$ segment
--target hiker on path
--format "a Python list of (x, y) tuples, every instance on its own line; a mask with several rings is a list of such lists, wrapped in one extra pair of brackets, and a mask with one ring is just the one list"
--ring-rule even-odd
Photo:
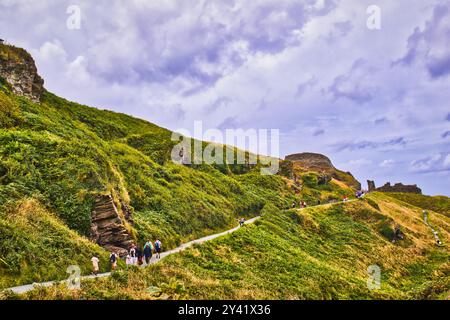
[(114, 252), (111, 252), (110, 257), (111, 269), (112, 271), (116, 270), (117, 266), (118, 255)]
[(160, 240), (158, 239), (157, 238), (154, 244), (155, 248), (156, 256), (157, 259), (160, 259), (160, 255), (162, 250), (162, 244)]
[(241, 218), (239, 221), (239, 224), (241, 228), (245, 223), (245, 218)]
[(153, 246), (151, 242), (152, 241), (147, 241), (145, 245), (144, 246), (144, 253), (145, 261), (147, 265), (149, 264), (151, 259), (153, 250)]
[(135, 247), (137, 260), (137, 265), (140, 266), (143, 264), (143, 255), (141, 249), (137, 246)]
[(126, 264), (127, 270), (129, 266), (132, 265), (133, 265), (133, 260), (130, 255), (127, 255), (126, 260)]
[(131, 259), (131, 264), (136, 265), (137, 265), (137, 259), (136, 250), (136, 246), (133, 244), (131, 247), (129, 254), (129, 255)]
[(96, 277), (97, 276), (99, 269), (99, 259), (95, 256), (91, 258), (93, 269), (93, 273)]

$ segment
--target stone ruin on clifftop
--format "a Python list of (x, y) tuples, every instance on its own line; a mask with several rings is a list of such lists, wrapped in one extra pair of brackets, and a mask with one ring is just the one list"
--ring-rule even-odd
[(376, 188), (375, 186), (375, 182), (371, 180), (367, 180), (369, 192), (373, 191), (388, 192), (394, 192), (409, 193), (422, 194), (422, 190), (416, 185), (405, 185), (401, 183), (397, 183), (393, 185), (392, 186), (390, 182), (387, 182), (384, 186)]

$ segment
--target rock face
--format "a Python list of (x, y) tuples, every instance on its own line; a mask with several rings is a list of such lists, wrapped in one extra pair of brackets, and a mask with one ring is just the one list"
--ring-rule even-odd
[(301, 171), (314, 171), (320, 174), (318, 178), (318, 184), (321, 185), (329, 183), (332, 178), (344, 182), (349, 186), (357, 190), (361, 190), (361, 185), (353, 176), (350, 172), (344, 172), (336, 169), (329, 158), (324, 155), (315, 153), (296, 153), (298, 154), (287, 155), (281, 165), (281, 173), (295, 180), (295, 173), (297, 168)]
[(92, 213), (91, 238), (95, 242), (109, 251), (114, 251), (119, 254), (120, 257), (126, 256), (127, 252), (133, 241), (130, 235), (126, 229), (122, 220), (119, 215), (118, 211), (110, 194), (105, 196), (101, 196), (97, 196), (94, 209)]
[(334, 167), (330, 159), (322, 154), (310, 153), (297, 153), (299, 154), (294, 154), (286, 156), (285, 160), (295, 162), (307, 169), (334, 169)]
[(24, 96), (35, 102), (39, 102), (44, 89), (44, 80), (38, 75), (34, 60), (25, 50), (2, 44), (0, 44), (0, 77), (2, 78), (10, 85), (13, 92), (18, 95)]
[(387, 182), (384, 186), (377, 188), (376, 189), (374, 181), (368, 180), (368, 185), (369, 191), (391, 192), (412, 193), (418, 194), (422, 194), (422, 190), (416, 185), (405, 185), (401, 183), (396, 183), (396, 184), (392, 186), (390, 182)]

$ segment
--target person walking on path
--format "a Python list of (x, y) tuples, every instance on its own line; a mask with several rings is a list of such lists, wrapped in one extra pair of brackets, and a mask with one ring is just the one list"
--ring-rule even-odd
[(160, 240), (158, 239), (156, 239), (155, 244), (154, 242), (156, 257), (158, 259), (160, 259), (160, 255), (162, 250), (162, 244)]
[(93, 268), (93, 273), (96, 277), (97, 276), (99, 269), (99, 259), (95, 256), (94, 255), (91, 259), (92, 264)]
[(136, 265), (137, 265), (136, 247), (134, 244), (133, 244), (132, 244), (129, 254), (129, 255), (131, 259), (131, 264)]
[(143, 264), (143, 256), (142, 251), (138, 245), (136, 248), (135, 246), (137, 261), (137, 265), (140, 266)]
[(144, 253), (145, 261), (147, 265), (149, 264), (151, 259), (153, 250), (153, 246), (151, 242), (152, 241), (147, 241), (144, 247)]
[(241, 228), (245, 223), (245, 218), (241, 218), (239, 221), (239, 224)]
[(133, 265), (133, 261), (130, 255), (127, 255), (126, 260), (126, 264), (127, 270), (129, 266), (132, 265)]
[(117, 261), (118, 257), (116, 253), (115, 252), (111, 252), (110, 257), (111, 269), (112, 271), (116, 270), (117, 266)]

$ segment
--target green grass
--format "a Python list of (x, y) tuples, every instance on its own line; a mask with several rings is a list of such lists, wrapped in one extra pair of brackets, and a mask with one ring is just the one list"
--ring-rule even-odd
[(102, 271), (107, 271), (109, 267), (108, 263), (108, 254), (100, 247), (83, 238), (63, 224), (62, 221), (47, 211), (35, 200), (26, 200), (10, 207), (0, 213), (0, 288), (27, 283), (66, 279), (68, 275), (65, 269), (71, 265), (79, 265), (84, 275), (91, 272), (90, 258), (96, 254), (103, 262), (100, 266)]
[[(253, 225), (248, 225), (234, 233), (170, 256), (158, 264), (142, 270), (121, 271), (117, 278), (83, 282), (82, 289), (75, 292), (67, 290), (62, 286), (32, 291), (21, 298), (28, 299), (181, 299), (396, 299), (434, 299), (445, 298), (449, 294), (450, 266), (448, 262), (450, 257), (448, 250), (428, 245), (422, 248), (421, 244), (429, 235), (413, 228), (421, 225), (409, 222), (408, 217), (392, 218), (388, 212), (375, 210), (363, 201), (306, 209), (301, 211), (293, 210), (281, 211), (271, 204), (263, 208), (263, 217)], [(405, 243), (394, 244), (384, 235), (382, 226), (393, 228), (394, 224), (401, 224), (406, 238)], [(367, 269), (372, 264), (381, 268), (381, 289), (369, 290), (367, 286)], [(390, 200), (377, 195), (381, 207)]]
[[(235, 227), (238, 217), (251, 217), (262, 213), (263, 219), (233, 234), (169, 257), (161, 263), (144, 270), (118, 271), (111, 278), (84, 282), (82, 290), (74, 292), (64, 289), (64, 285), (54, 288), (35, 290), (22, 298), (151, 299), (155, 298), (232, 299), (324, 299), (441, 298), (447, 293), (449, 272), (448, 252), (434, 247), (434, 241), (428, 227), (423, 224), (421, 208), (432, 210), (430, 221), (437, 230), (445, 243), (449, 242), (448, 198), (374, 193), (365, 199), (342, 205), (307, 209), (303, 211), (287, 210), (293, 202), (305, 201), (310, 205), (351, 197), (358, 184), (351, 174), (332, 169), (329, 173), (334, 179), (325, 184), (319, 184), (319, 173), (293, 168), (298, 178), (297, 183), (289, 179), (292, 173), (284, 167), (280, 175), (264, 176), (260, 174), (261, 163), (254, 165), (205, 164), (177, 165), (169, 161), (174, 142), (170, 140), (172, 132), (151, 123), (122, 114), (92, 108), (68, 101), (45, 91), (40, 105), (13, 94), (9, 85), (0, 78), (0, 288), (40, 281), (67, 278), (66, 269), (69, 264), (80, 265), (84, 274), (90, 271), (90, 257), (100, 255), (102, 272), (107, 269), (107, 252), (87, 240), (95, 197), (100, 194), (112, 194), (121, 214), (121, 202), (132, 210), (134, 223), (125, 225), (139, 243), (159, 237), (167, 250), (184, 242)], [(383, 283), (380, 291), (366, 290), (367, 266), (377, 263), (382, 269)], [(0, 59), (22, 59), (26, 52), (7, 46), (0, 46)], [(392, 231), (395, 224), (400, 224), (406, 236), (404, 241), (392, 245)], [(235, 154), (244, 152), (233, 148)]]
[(427, 210), (431, 210), (444, 215), (450, 218), (450, 198), (443, 196), (431, 196), (423, 195), (408, 193), (389, 193), (388, 195), (394, 198), (410, 204)]

